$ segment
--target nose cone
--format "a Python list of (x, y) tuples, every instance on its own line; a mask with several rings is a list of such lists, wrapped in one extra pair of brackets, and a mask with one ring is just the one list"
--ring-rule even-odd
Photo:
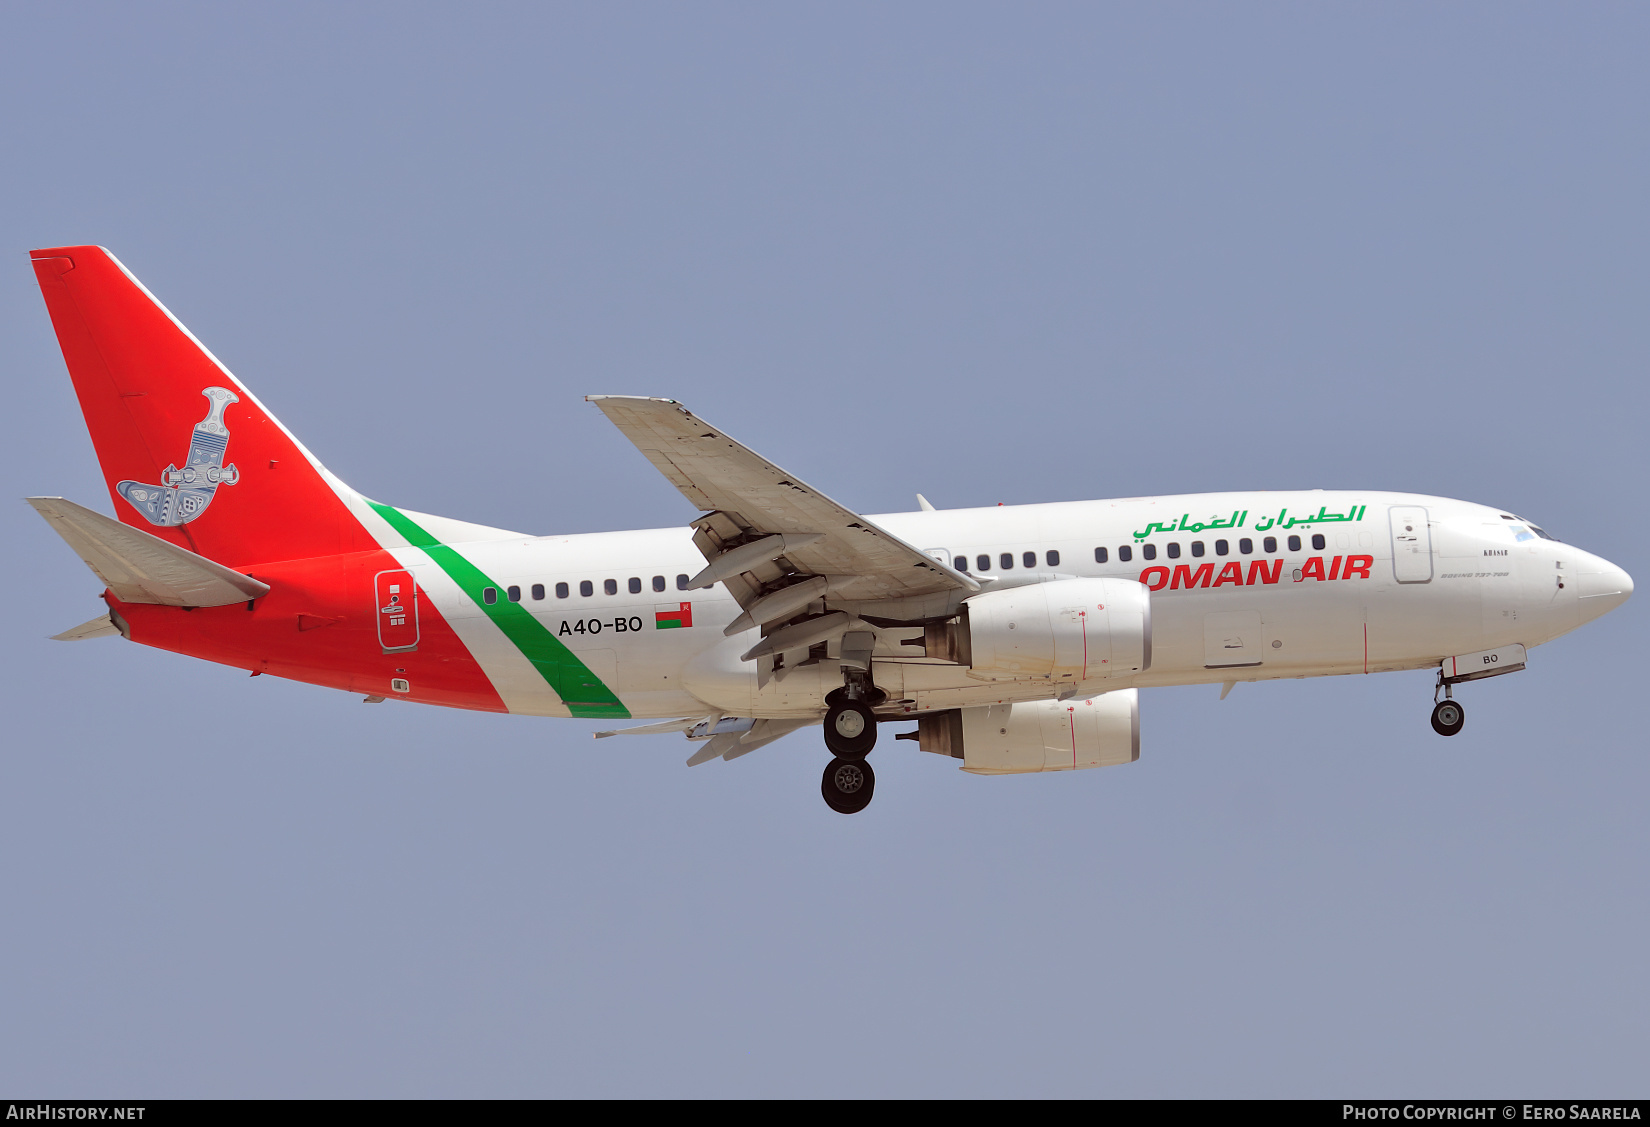
[(1599, 557), (1585, 555), (1578, 570), (1578, 600), (1581, 622), (1591, 621), (1626, 602), (1633, 592), (1634, 586), (1632, 579), (1623, 569)]

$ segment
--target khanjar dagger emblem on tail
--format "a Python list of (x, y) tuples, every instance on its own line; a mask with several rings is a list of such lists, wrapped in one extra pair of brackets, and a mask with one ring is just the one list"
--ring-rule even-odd
[(187, 459), (182, 469), (170, 463), (162, 475), (162, 484), (157, 486), (129, 480), (119, 482), (115, 490), (154, 525), (175, 527), (193, 521), (205, 511), (219, 485), (234, 485), (240, 478), (235, 464), (223, 465), (230, 431), (223, 421), (226, 406), (239, 401), (239, 396), (226, 388), (213, 386), (200, 392), (211, 403), (207, 416), (194, 427)]

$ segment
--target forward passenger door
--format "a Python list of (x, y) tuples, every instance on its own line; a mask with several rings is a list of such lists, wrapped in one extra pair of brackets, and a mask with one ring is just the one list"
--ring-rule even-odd
[(1398, 583), (1428, 583), (1433, 575), (1432, 548), (1427, 509), (1417, 506), (1392, 506), (1389, 511), (1395, 576)]

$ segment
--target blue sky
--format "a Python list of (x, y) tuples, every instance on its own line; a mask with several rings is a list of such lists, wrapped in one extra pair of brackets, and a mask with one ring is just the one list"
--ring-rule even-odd
[[(0, 462), (14, 497), (49, 493), (110, 507), (24, 252), (78, 241), (107, 244), (344, 480), (384, 502), (539, 534), (682, 524), (688, 505), (581, 396), (593, 392), (671, 395), (861, 512), (909, 510), (919, 489), (940, 507), (1237, 488), (1387, 488), (1500, 505), (1638, 573), (1644, 554), (1650, 76), (1642, 64), (1650, 16), (1634, 5), (836, 5), (759, 5), (13, 5), (0, 15), (9, 61), (0, 71), (6, 383)], [(1462, 736), (1434, 737), (1426, 673), (1145, 692), (1138, 764), (1071, 775), (983, 780), (888, 743), (870, 811), (842, 819), (819, 803), (816, 735), (688, 771), (679, 739), (592, 742), (596, 725), (386, 706), (112, 642), (47, 642), (97, 611), (97, 583), (19, 499), (3, 566), (13, 605), (0, 644), (8, 738), (0, 758), (0, 1088), (52, 1096), (887, 1095), (1567, 1095), (1637, 1090), (1650, 1046), (1645, 739), (1635, 718), (1643, 599), (1532, 654), (1529, 671), (1465, 688)]]

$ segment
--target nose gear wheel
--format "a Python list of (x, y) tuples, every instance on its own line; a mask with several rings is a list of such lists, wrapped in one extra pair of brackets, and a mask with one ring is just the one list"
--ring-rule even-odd
[(1444, 736), (1452, 736), (1460, 732), (1464, 724), (1464, 711), (1461, 705), (1452, 699), (1445, 699), (1435, 705), (1431, 715), (1431, 725), (1438, 734)]

